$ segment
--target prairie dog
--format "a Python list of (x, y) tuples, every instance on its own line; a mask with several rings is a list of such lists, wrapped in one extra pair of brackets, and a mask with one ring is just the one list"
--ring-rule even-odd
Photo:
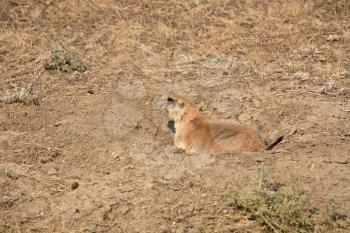
[(168, 127), (175, 133), (174, 142), (175, 146), (186, 151), (188, 153), (221, 154), (232, 153), (242, 151), (249, 151), (256, 152), (263, 149), (270, 150), (282, 140), (282, 137), (278, 138), (275, 142), (265, 148), (265, 145), (258, 132), (249, 127), (242, 125), (228, 123), (210, 119), (202, 114), (197, 108), (193, 101), (187, 97), (173, 93), (168, 93), (166, 97), (166, 109), (169, 118)]

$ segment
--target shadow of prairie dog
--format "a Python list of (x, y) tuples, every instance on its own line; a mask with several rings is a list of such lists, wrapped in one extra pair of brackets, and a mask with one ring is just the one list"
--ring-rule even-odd
[(242, 151), (247, 151), (256, 152), (264, 149), (266, 150), (270, 150), (280, 142), (283, 137), (280, 137), (270, 145), (266, 147), (257, 131), (243, 125), (227, 123), (215, 120), (212, 120), (202, 114), (197, 108), (193, 101), (187, 97), (173, 93), (169, 93), (165, 96), (166, 100), (166, 109), (169, 118), (168, 127), (175, 135), (174, 140), (175, 146), (186, 151), (188, 153), (221, 154), (232, 153)]

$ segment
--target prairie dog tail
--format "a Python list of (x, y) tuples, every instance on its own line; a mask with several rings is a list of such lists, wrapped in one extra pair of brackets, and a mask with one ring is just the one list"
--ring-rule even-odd
[(283, 136), (278, 137), (273, 143), (272, 143), (265, 148), (265, 150), (271, 150), (272, 149), (279, 143), (283, 140)]

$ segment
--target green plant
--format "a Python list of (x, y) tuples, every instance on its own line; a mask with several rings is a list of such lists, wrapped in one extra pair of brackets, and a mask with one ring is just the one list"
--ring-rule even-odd
[(26, 87), (16, 87), (12, 90), (7, 92), (5, 95), (1, 96), (0, 97), (0, 102), (3, 102), (8, 104), (17, 103), (28, 104), (39, 105), (39, 101), (37, 96), (33, 94), (33, 83), (31, 83)]
[(305, 192), (295, 192), (280, 185), (282, 184), (269, 183), (264, 177), (263, 173), (260, 173), (257, 180), (255, 187), (246, 190), (242, 192), (229, 193), (230, 200), (233, 201), (233, 206), (240, 211), (244, 212), (248, 217), (248, 219), (258, 221), (263, 226), (266, 231), (271, 232), (311, 232), (313, 228), (311, 221), (311, 216), (310, 212), (306, 207), (306, 201)]
[(48, 70), (58, 70), (66, 72), (71, 71), (85, 72), (88, 68), (88, 65), (81, 61), (78, 57), (74, 55), (70, 52), (69, 51), (66, 44), (62, 44), (60, 48), (52, 49), (50, 58), (45, 60), (44, 63), (44, 68)]

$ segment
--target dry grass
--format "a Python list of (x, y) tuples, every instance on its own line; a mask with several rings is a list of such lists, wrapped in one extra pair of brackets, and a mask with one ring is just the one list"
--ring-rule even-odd
[(344, 220), (348, 217), (341, 213), (336, 212), (333, 200), (325, 200), (326, 206), (319, 208), (310, 206), (310, 195), (304, 190), (295, 191), (279, 183), (275, 183), (267, 181), (266, 176), (262, 170), (259, 169), (255, 186), (248, 187), (244, 190), (233, 192), (228, 192), (227, 197), (233, 207), (238, 211), (242, 212), (249, 220), (256, 221), (263, 231), (268, 232), (288, 232), (292, 233), (297, 232), (301, 233), (312, 232), (332, 232), (341, 231), (341, 227), (335, 223), (339, 220)]
[[(121, 67), (125, 70), (131, 70), (136, 67), (147, 70), (139, 65), (145, 63), (141, 58), (144, 52), (142, 48), (149, 47), (147, 53), (163, 62), (152, 61), (147, 67), (148, 74), (164, 77), (176, 75), (177, 59), (183, 53), (188, 54), (186, 61), (191, 62), (215, 56), (227, 56), (247, 60), (253, 64), (260, 64), (257, 71), (238, 66), (234, 71), (238, 76), (246, 74), (260, 78), (279, 77), (281, 69), (290, 73), (309, 70), (314, 82), (327, 80), (334, 75), (350, 68), (347, 43), (350, 30), (349, 17), (349, 2), (345, 0), (331, 1), (292, 1), (288, 2), (272, 1), (167, 1), (167, 5), (162, 1), (154, 1), (142, 3), (131, 1), (123, 1), (117, 4), (111, 1), (74, 1), (70, 2), (40, 1), (14, 1), (2, 0), (3, 35), (0, 41), (5, 45), (9, 45), (2, 54), (5, 54), (3, 64), (11, 67), (15, 64), (27, 69), (32, 67), (38, 69), (37, 65), (54, 43), (68, 39), (73, 39), (72, 47), (79, 51), (78, 57), (85, 58), (95, 66), (96, 72), (102, 68), (106, 75), (116, 72), (109, 67)], [(207, 72), (198, 72), (200, 66), (196, 66), (195, 71), (184, 75), (192, 77), (209, 75)], [(9, 58), (20, 55), (24, 58), (16, 61)], [(115, 59), (106, 59), (107, 53)], [(178, 69), (190, 69), (183, 65)], [(329, 40), (330, 36), (337, 40)], [(59, 63), (63, 63), (59, 58)]]

